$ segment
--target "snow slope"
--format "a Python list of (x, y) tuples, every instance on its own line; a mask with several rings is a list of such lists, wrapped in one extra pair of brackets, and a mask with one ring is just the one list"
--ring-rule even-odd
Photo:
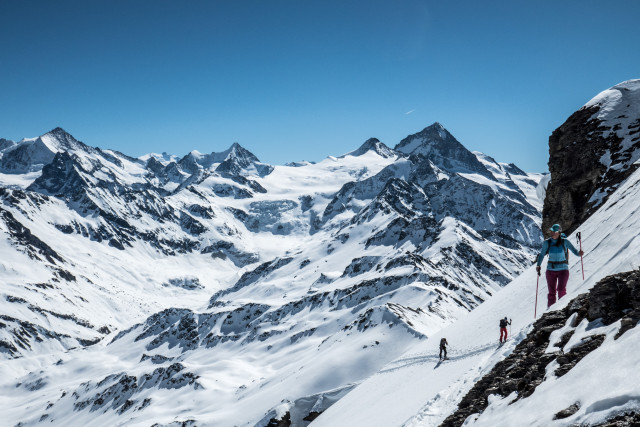
[[(436, 426), (456, 409), (457, 404), (471, 386), (509, 353), (531, 328), (534, 314), (536, 279), (535, 268), (531, 267), (490, 299), (461, 319), (420, 343), (358, 386), (314, 421), (313, 426), (347, 425), (352, 426)], [(604, 333), (608, 336), (602, 346), (576, 365), (570, 373), (560, 378), (549, 377), (530, 397), (509, 405), (514, 396), (505, 398), (491, 397), (489, 408), (474, 421), (470, 420), (464, 425), (495, 426), (529, 425), (534, 426), (563, 426), (577, 423), (596, 424), (626, 409), (639, 410), (640, 390), (636, 357), (640, 341), (640, 330), (634, 328), (616, 342), (612, 337), (620, 326), (618, 322), (609, 327), (579, 326), (574, 340), (591, 334)], [(571, 276), (567, 295), (550, 309), (562, 307), (576, 296), (589, 290), (596, 282), (611, 274), (640, 268), (640, 213), (637, 208), (637, 201), (640, 197), (640, 171), (636, 172), (626, 180), (601, 208), (578, 229), (583, 238), (585, 281), (582, 276), (580, 259), (573, 257), (570, 263)], [(498, 320), (505, 316), (513, 318), (513, 336), (503, 347), (498, 346)], [(577, 401), (581, 402), (581, 409), (571, 418), (553, 420), (553, 415)], [(440, 364), (437, 358), (440, 337), (446, 337), (450, 345), (450, 360)], [(546, 308), (546, 284), (542, 276), (538, 292), (538, 316)], [(575, 242), (573, 235), (568, 238)]]
[[(134, 159), (120, 153), (87, 147), (59, 128), (39, 139), (66, 142), (68, 149), (56, 151), (63, 144), (51, 144), (52, 159), (24, 191), (6, 183), (0, 189), (1, 245), (0, 276), (3, 282), (0, 346), (4, 357), (0, 395), (10, 424), (32, 425), (46, 420), (58, 424), (144, 425), (194, 420), (200, 425), (264, 425), (287, 414), (297, 420), (323, 410), (413, 344), (436, 332), (492, 296), (524, 268), (540, 238), (536, 225), (541, 217), (527, 188), (540, 178), (499, 164), (493, 173), (437, 123), (421, 133), (445, 136), (430, 150), (431, 139), (413, 139), (414, 154), (406, 155), (372, 139), (350, 154), (295, 166), (267, 166), (237, 144), (222, 153), (190, 153), (181, 158), (165, 154)], [(512, 235), (502, 233), (506, 223)]]

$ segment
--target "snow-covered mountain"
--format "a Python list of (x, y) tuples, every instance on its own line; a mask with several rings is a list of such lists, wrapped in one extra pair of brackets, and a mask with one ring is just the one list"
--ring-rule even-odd
[[(547, 291), (543, 276), (539, 283), (533, 266), (468, 315), (417, 344), (354, 388), (313, 422), (314, 426), (352, 425), (357, 426), (584, 426), (630, 426), (639, 424), (640, 416), (637, 356), (640, 345), (639, 313), (640, 221), (636, 202), (640, 197), (640, 174), (635, 163), (618, 169), (634, 169), (611, 190), (611, 181), (599, 179), (593, 193), (608, 193), (608, 197), (592, 210), (584, 223), (572, 226), (576, 232), (568, 238), (578, 246), (575, 233), (581, 232), (584, 255), (584, 281), (582, 277), (582, 260), (574, 257), (570, 261), (570, 278), (567, 295), (549, 309), (544, 309)], [(639, 87), (637, 80), (618, 85), (593, 99), (605, 105), (616, 105), (619, 123), (608, 123), (614, 129), (621, 129), (640, 105), (637, 100), (623, 106), (605, 101), (610, 94), (616, 100), (621, 87), (634, 91)], [(570, 183), (575, 170), (558, 168), (556, 161), (568, 164), (570, 160), (551, 157), (550, 168), (559, 172), (550, 179)], [(505, 316), (513, 319), (511, 339), (500, 347), (498, 321)], [(438, 343), (444, 336), (450, 344), (450, 358), (441, 364), (438, 359)], [(630, 145), (611, 144), (611, 158), (629, 158)], [(595, 158), (592, 168), (600, 167), (600, 158)], [(572, 190), (566, 187), (561, 196), (566, 197)], [(538, 320), (534, 322), (537, 302)], [(556, 143), (553, 135), (549, 144)], [(595, 105), (592, 99), (586, 106)]]
[(0, 321), (0, 352), (4, 358), (0, 390), (9, 424), (32, 425), (44, 420), (62, 425), (102, 424), (157, 425), (191, 421), (196, 425), (264, 425), (287, 416), (298, 426), (320, 413), (416, 342), (424, 341), (486, 301), (529, 266), (542, 237), (539, 230), (541, 201), (534, 190), (542, 177), (467, 150), (437, 122), (391, 149), (374, 138), (346, 155), (293, 166), (267, 166), (237, 143), (221, 153), (152, 154), (136, 159), (114, 151), (89, 147), (59, 128), (35, 139), (3, 143), (0, 171), (0, 279), (3, 284)]

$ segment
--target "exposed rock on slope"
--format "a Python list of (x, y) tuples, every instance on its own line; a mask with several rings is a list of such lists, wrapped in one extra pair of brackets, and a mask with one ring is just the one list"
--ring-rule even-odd
[(626, 81), (602, 92), (569, 117), (566, 122), (553, 132), (549, 139), (549, 170), (551, 174), (551, 180), (547, 189), (543, 212), (543, 230), (547, 230), (553, 222), (562, 224), (567, 233), (571, 233), (600, 206), (622, 181), (638, 168), (636, 161), (640, 158), (640, 79)]
[(409, 155), (421, 155), (428, 159), (441, 169), (457, 172), (477, 173), (490, 179), (494, 179), (478, 159), (450, 134), (440, 123), (437, 122), (418, 133), (407, 137), (400, 142), (394, 149)]
[[(505, 397), (514, 392), (518, 395), (515, 400), (525, 399), (533, 394), (538, 386), (547, 379), (550, 371), (557, 377), (565, 375), (588, 354), (598, 348), (606, 337), (601, 334), (590, 335), (578, 345), (571, 347), (569, 351), (563, 352), (579, 324), (585, 319), (590, 322), (586, 329), (603, 325), (609, 325), (620, 320), (621, 326), (614, 338), (617, 339), (628, 330), (636, 326), (640, 318), (640, 271), (632, 271), (607, 277), (594, 286), (590, 292), (577, 297), (563, 309), (546, 313), (535, 323), (532, 331), (517, 346), (511, 355), (497, 364), (490, 373), (478, 381), (462, 400), (458, 406), (458, 410), (448, 417), (441, 425), (446, 427), (461, 426), (470, 415), (483, 412), (488, 405), (489, 395), (493, 394)], [(559, 418), (567, 418), (579, 409), (579, 404), (574, 408), (568, 408), (555, 415)], [(547, 351), (550, 344), (559, 350), (552, 352)], [(550, 365), (554, 360), (558, 367), (549, 371)], [(638, 416), (633, 414), (624, 415), (630, 419)], [(563, 328), (563, 333), (553, 333)]]
[[(22, 382), (38, 386), (42, 402), (36, 411), (26, 394), (16, 399), (13, 416), (12, 425), (42, 420), (71, 423), (134, 424), (139, 416), (148, 424), (175, 417), (173, 388), (144, 379), (160, 366), (168, 372), (183, 374), (172, 363), (192, 373), (178, 392), (190, 408), (207, 408), (196, 423), (219, 425), (265, 422), (289, 410), (292, 423), (318, 414), (343, 396), (344, 391), (400, 355), (407, 346), (426, 337), (481, 304), (530, 264), (530, 257), (539, 245), (540, 203), (533, 193), (539, 177), (468, 150), (440, 125), (435, 124), (407, 138), (397, 151), (372, 138), (348, 155), (294, 168), (266, 165), (237, 144), (222, 153), (190, 153), (183, 157), (153, 154), (134, 159), (117, 152), (88, 147), (59, 130), (42, 137), (47, 165), (35, 156), (23, 158), (24, 178), (14, 174), (9, 178), (22, 186), (0, 192), (0, 280), (7, 283), (0, 326), (0, 355), (20, 367), (30, 354), (54, 354), (80, 346), (85, 347), (49, 364), (41, 373), (18, 374), (6, 387)], [(67, 397), (61, 400), (57, 379), (70, 372), (83, 372), (63, 387)], [(116, 339), (87, 348), (112, 330), (118, 332)], [(121, 354), (116, 364), (97, 362)], [(4, 143), (3, 157), (15, 144)], [(202, 389), (189, 381), (200, 376)], [(197, 308), (211, 296), (208, 308)]]

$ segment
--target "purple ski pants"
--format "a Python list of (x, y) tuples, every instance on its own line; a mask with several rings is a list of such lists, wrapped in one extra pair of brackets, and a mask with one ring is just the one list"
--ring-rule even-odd
[(556, 302), (556, 290), (558, 299), (563, 297), (566, 293), (566, 287), (569, 277), (569, 270), (561, 270), (557, 271), (547, 270), (546, 273), (546, 277), (548, 288), (548, 307), (552, 305)]

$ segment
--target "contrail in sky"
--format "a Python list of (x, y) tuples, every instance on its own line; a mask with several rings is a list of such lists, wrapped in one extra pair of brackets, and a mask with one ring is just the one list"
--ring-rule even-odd
[(405, 113), (405, 115), (408, 115), (414, 112), (416, 110), (414, 109), (411, 110)]

